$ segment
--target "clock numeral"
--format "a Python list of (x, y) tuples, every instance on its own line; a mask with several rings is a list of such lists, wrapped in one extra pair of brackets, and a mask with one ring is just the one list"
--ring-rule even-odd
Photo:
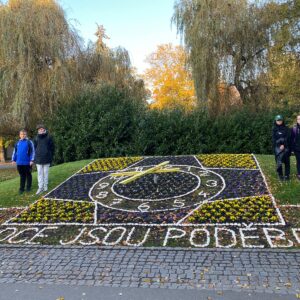
[(99, 192), (97, 196), (96, 194), (96, 198), (101, 199), (106, 198), (108, 194), (108, 192), (104, 191), (106, 192), (102, 191), (104, 192)]
[(205, 171), (199, 171), (198, 175), (199, 173), (199, 176), (206, 177), (210, 176), (209, 172)]
[(126, 178), (126, 176), (110, 176), (109, 179), (114, 181), (118, 180), (121, 181), (121, 180)]
[(177, 207), (180, 208), (186, 205), (185, 204), (185, 203), (183, 199), (176, 199), (173, 204), (173, 207)]
[(100, 183), (96, 189), (105, 189), (108, 185), (109, 187), (109, 183)]
[(138, 206), (138, 209), (142, 212), (146, 212), (150, 209), (149, 202), (146, 202)]
[(217, 185), (217, 181), (215, 180), (209, 180), (206, 182), (206, 186), (211, 187), (216, 187)]
[(206, 193), (203, 191), (202, 191), (197, 195), (202, 196), (205, 198), (207, 198), (207, 193)]
[(116, 205), (121, 203), (123, 199), (117, 198), (113, 200), (111, 204), (112, 205)]

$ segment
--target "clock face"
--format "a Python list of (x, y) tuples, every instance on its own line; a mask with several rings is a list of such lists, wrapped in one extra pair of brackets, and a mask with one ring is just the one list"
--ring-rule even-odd
[(149, 212), (175, 210), (186, 208), (191, 208), (199, 206), (203, 201), (207, 201), (213, 199), (224, 190), (225, 186), (224, 180), (220, 175), (213, 171), (204, 169), (199, 167), (183, 165), (168, 165), (169, 169), (175, 168), (177, 170), (169, 173), (167, 168), (165, 172), (153, 172), (147, 173), (147, 171), (156, 166), (142, 166), (126, 169), (126, 172), (139, 173), (143, 175), (128, 183), (124, 184), (123, 181), (131, 176), (116, 177), (111, 174), (97, 181), (90, 190), (89, 195), (92, 200), (102, 206), (116, 210), (134, 212)]

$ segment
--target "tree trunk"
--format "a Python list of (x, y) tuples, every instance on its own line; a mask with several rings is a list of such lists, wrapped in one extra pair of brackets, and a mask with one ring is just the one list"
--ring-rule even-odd
[(0, 162), (5, 162), (4, 149), (4, 141), (2, 136), (0, 136)]

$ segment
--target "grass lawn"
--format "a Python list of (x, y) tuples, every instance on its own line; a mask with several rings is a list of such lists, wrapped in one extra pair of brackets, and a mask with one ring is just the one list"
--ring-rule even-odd
[[(291, 158), (292, 181), (282, 183), (277, 180), (274, 158), (272, 155), (257, 155), (258, 160), (266, 177), (272, 192), (279, 204), (300, 204), (300, 183), (295, 176), (296, 172), (295, 157)], [(37, 173), (33, 172), (33, 181), (32, 192), (22, 195), (18, 195), (19, 181), (19, 177), (17, 177), (3, 181), (0, 180), (0, 207), (13, 207), (15, 206), (20, 207), (28, 205), (39, 198), (35, 195), (37, 188)], [(87, 164), (93, 160), (84, 160), (58, 165), (50, 168), (49, 183), (49, 190), (53, 189), (56, 186)], [(0, 177), (4, 178), (4, 173), (8, 170), (0, 170)], [(10, 176), (16, 176), (16, 172), (15, 175)]]
[(286, 204), (300, 204), (300, 181), (296, 177), (296, 161), (294, 156), (291, 157), (291, 180), (287, 182), (280, 182), (277, 177), (277, 174), (275, 168), (275, 160), (273, 155), (256, 155), (257, 158), (260, 164), (264, 174), (266, 177), (269, 186), (273, 195), (277, 201), (277, 203), (281, 205)]
[[(15, 178), (0, 182), (0, 207), (21, 207), (26, 206), (39, 198), (35, 194), (37, 190), (37, 172), (33, 172), (33, 179), (32, 190), (29, 194), (25, 192), (22, 196), (18, 194), (19, 184), (19, 176), (15, 177)], [(83, 161), (78, 161), (59, 165), (51, 167), (49, 171), (49, 191), (65, 180), (73, 174), (79, 170), (87, 164), (93, 160), (81, 160)], [(5, 170), (0, 170), (0, 176), (2, 179), (2, 171)]]
[(17, 175), (18, 177), (18, 173), (16, 169), (17, 168), (10, 169), (12, 168), (7, 168), (9, 169), (0, 169), (0, 182), (2, 182), (16, 177)]

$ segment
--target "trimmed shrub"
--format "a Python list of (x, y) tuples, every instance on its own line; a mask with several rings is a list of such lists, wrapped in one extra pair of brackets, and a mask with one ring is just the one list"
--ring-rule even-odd
[[(58, 163), (91, 158), (144, 155), (175, 155), (209, 153), (247, 153), (268, 154), (272, 153), (271, 137), (274, 115), (278, 114), (278, 111), (251, 112), (246, 107), (227, 115), (214, 117), (208, 115), (206, 111), (196, 110), (188, 114), (180, 110), (150, 110), (140, 101), (129, 97), (128, 93), (109, 86), (94, 90), (88, 90), (78, 96), (69, 103), (61, 107), (47, 123), (55, 140), (56, 148), (55, 162)], [(289, 118), (294, 114), (291, 108), (279, 112)]]

